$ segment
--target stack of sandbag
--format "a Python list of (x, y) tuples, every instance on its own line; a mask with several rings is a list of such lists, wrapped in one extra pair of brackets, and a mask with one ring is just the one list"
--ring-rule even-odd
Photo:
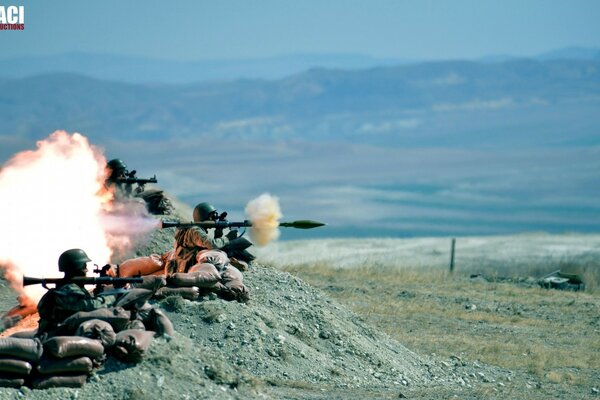
[(80, 387), (84, 385), (95, 364), (99, 365), (104, 355), (104, 345), (98, 340), (80, 336), (56, 336), (46, 340), (43, 344), (44, 348), (44, 354), (39, 364), (36, 368), (36, 374), (31, 384), (34, 389), (43, 389), (55, 387)]
[(78, 312), (65, 319), (61, 325), (66, 335), (52, 337), (42, 342), (38, 339), (30, 338), (36, 331), (16, 332), (16, 337), (0, 338), (0, 387), (20, 387), (26, 384), (36, 389), (42, 389), (56, 387), (79, 387), (83, 386), (94, 367), (98, 367), (105, 360), (107, 355), (113, 355), (124, 362), (137, 363), (141, 361), (155, 335), (171, 338), (174, 333), (173, 325), (166, 315), (160, 310), (154, 308), (146, 301), (153, 296), (154, 291), (141, 288), (136, 288), (129, 291), (118, 300), (115, 307)]
[(109, 308), (102, 308), (91, 311), (81, 311), (74, 314), (67, 318), (63, 323), (69, 333), (70, 332), (75, 333), (83, 322), (91, 320), (100, 320), (109, 324), (115, 332), (125, 329), (131, 319), (131, 311), (125, 309), (121, 307), (113, 307)]
[(231, 261), (225, 252), (218, 250), (203, 250), (197, 254), (197, 259), (198, 263), (189, 270), (196, 270), (196, 267), (201, 268), (203, 264), (209, 263), (214, 265), (218, 270), (221, 276), (220, 283), (225, 287), (217, 293), (222, 297), (228, 300), (236, 300), (244, 302), (249, 299), (249, 292), (243, 283), (243, 276), (239, 269), (238, 269), (231, 264)]
[(78, 326), (76, 334), (101, 341), (109, 352), (125, 362), (140, 362), (154, 336), (164, 336), (168, 339), (172, 337), (174, 333), (173, 325), (166, 315), (160, 310), (154, 308), (146, 302), (154, 293), (149, 290), (137, 288), (131, 290), (116, 302), (116, 307), (100, 309), (88, 312), (79, 312), (65, 320), (65, 324), (70, 328)]
[(38, 339), (11, 337), (0, 338), (0, 387), (10, 387), (17, 388), (23, 386), (29, 378), (34, 366), (38, 364), (43, 353), (43, 348), (41, 343)]
[(174, 295), (178, 295), (187, 299), (194, 300), (207, 293), (213, 292), (225, 299), (230, 300), (247, 301), (249, 298), (249, 293), (243, 282), (243, 277), (240, 271), (231, 265), (225, 252), (217, 250), (205, 250), (198, 253), (197, 258), (198, 263), (192, 267), (185, 273), (174, 273), (166, 277), (167, 286), (157, 290), (154, 297), (161, 298)]

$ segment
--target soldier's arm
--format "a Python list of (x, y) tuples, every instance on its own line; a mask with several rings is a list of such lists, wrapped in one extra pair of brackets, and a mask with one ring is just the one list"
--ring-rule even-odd
[(56, 306), (65, 310), (70, 310), (74, 312), (83, 311), (91, 311), (100, 308), (108, 307), (112, 306), (116, 299), (112, 296), (96, 297), (88, 296), (81, 292), (75, 291), (67, 291), (67, 293), (62, 293), (56, 297)]
[(224, 246), (229, 243), (229, 239), (227, 237), (223, 237), (215, 239), (210, 238), (207, 233), (200, 229), (193, 229), (190, 233), (190, 239), (195, 246), (210, 249), (218, 249)]

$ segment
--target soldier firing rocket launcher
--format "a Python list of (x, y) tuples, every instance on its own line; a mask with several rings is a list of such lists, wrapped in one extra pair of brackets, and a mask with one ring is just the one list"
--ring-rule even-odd
[[(192, 249), (199, 244), (196, 240), (205, 241), (208, 245), (203, 244), (199, 247), (206, 248), (217, 248), (226, 253), (231, 260), (240, 261), (244, 263), (251, 263), (256, 258), (246, 250), (254, 244), (264, 246), (279, 236), (278, 227), (286, 227), (300, 229), (310, 229), (320, 227), (327, 224), (318, 221), (308, 220), (301, 220), (285, 222), (280, 222), (281, 212), (276, 198), (267, 194), (264, 194), (250, 201), (246, 207), (246, 213), (249, 218), (243, 221), (230, 222), (226, 220), (227, 212), (219, 214), (214, 206), (206, 202), (199, 203), (193, 210), (193, 222), (161, 221), (159, 228), (179, 228), (175, 235), (176, 240), (180, 249)], [(214, 229), (214, 241), (205, 235), (203, 240), (198, 234), (187, 235), (195, 230), (207, 231)], [(243, 237), (245, 231), (238, 235), (238, 228), (250, 228), (250, 234), (252, 242)], [(223, 235), (223, 229), (229, 229), (226, 243), (217, 243)]]
[(187, 228), (198, 227), (206, 230), (214, 228), (216, 232), (221, 232), (226, 228), (230, 229), (230, 233), (226, 236), (229, 238), (229, 243), (219, 249), (237, 262), (241, 261), (248, 264), (256, 258), (246, 250), (254, 244), (242, 236), (238, 236), (236, 228), (242, 228), (251, 227), (251, 235), (255, 240), (258, 238), (260, 244), (265, 245), (267, 241), (260, 239), (261, 233), (255, 234), (262, 230), (266, 231), (275, 230), (279, 227), (289, 227), (299, 229), (310, 229), (327, 225), (321, 222), (309, 220), (300, 220), (288, 222), (280, 222), (271, 227), (263, 228), (258, 224), (253, 224), (251, 220), (246, 220), (239, 222), (232, 222), (224, 220), (207, 220), (201, 221), (184, 223), (169, 221), (162, 221), (161, 228), (169, 228), (173, 227), (185, 229)]

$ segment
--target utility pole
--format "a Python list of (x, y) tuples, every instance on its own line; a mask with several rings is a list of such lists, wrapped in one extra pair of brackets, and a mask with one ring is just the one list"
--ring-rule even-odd
[(455, 247), (456, 239), (452, 237), (451, 244), (450, 265), (449, 267), (450, 273), (453, 273), (454, 269), (454, 263), (455, 251)]

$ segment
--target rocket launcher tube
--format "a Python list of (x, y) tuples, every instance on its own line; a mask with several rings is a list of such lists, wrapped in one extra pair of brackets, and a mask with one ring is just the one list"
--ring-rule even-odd
[[(189, 228), (194, 226), (201, 227), (205, 229), (215, 228), (222, 229), (229, 228), (252, 227), (252, 222), (248, 220), (240, 222), (218, 221), (208, 221), (184, 223), (172, 221), (162, 221), (161, 227), (162, 229), (171, 227), (182, 228)], [(279, 227), (289, 227), (299, 229), (311, 229), (326, 225), (325, 223), (311, 220), (295, 220), (297, 221), (283, 222), (279, 222)]]
[(106, 285), (110, 285), (132, 283), (143, 283), (143, 278), (139, 277), (120, 278), (106, 277), (82, 277), (60, 278), (36, 278), (24, 276), (23, 279), (23, 286), (38, 284), (42, 284), (45, 288), (47, 284), (52, 284), (61, 285), (73, 283), (88, 285), (86, 284)]

